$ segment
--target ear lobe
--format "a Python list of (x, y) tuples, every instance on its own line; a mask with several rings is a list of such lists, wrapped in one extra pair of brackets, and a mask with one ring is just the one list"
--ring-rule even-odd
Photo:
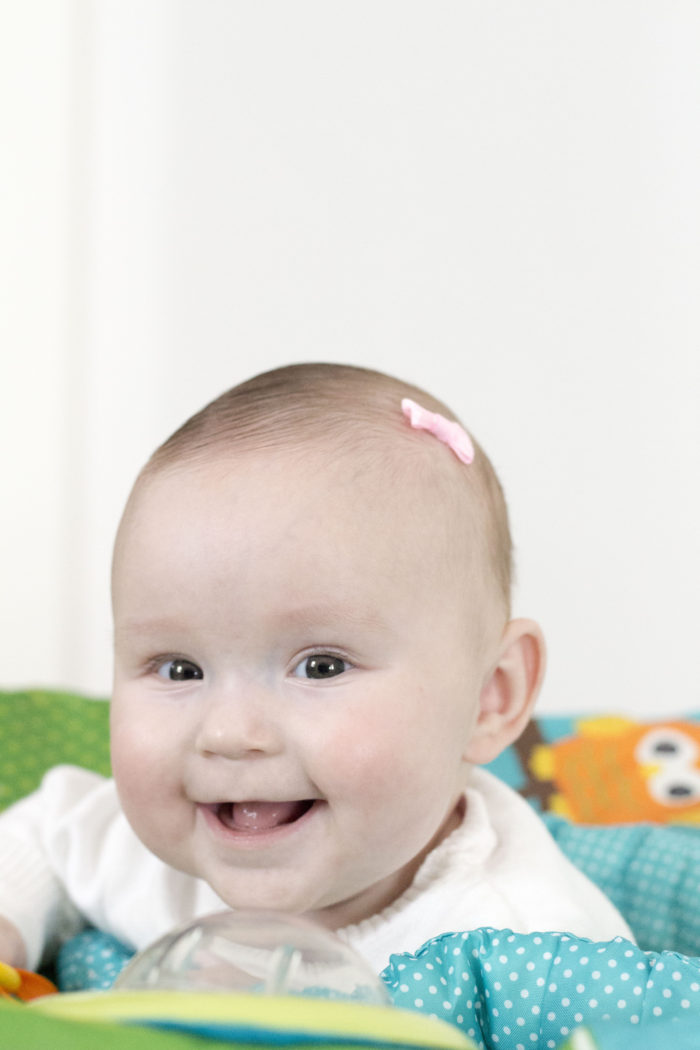
[(491, 761), (521, 734), (530, 718), (542, 681), (546, 662), (544, 637), (540, 628), (533, 620), (517, 619), (508, 623), (502, 637), (496, 665), (482, 688), (479, 713), (476, 725), (464, 753), (464, 757), (469, 763), (482, 764)]

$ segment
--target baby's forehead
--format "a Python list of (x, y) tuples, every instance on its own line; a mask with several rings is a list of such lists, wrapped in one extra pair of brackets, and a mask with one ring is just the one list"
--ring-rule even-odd
[(417, 451), (399, 441), (311, 442), (265, 448), (209, 449), (206, 456), (186, 457), (140, 476), (115, 547), (113, 583), (121, 594), (123, 579), (141, 573), (154, 556), (161, 560), (163, 530), (187, 558), (197, 548), (212, 550), (210, 563), (226, 567), (227, 551), (245, 549), (248, 537), (256, 537), (251, 549), (250, 571), (260, 571), (260, 551), (286, 548), (290, 536), (306, 538), (305, 550), (317, 554), (311, 572), (325, 571), (329, 580), (373, 574), (411, 603), (439, 594), (454, 618), (483, 617), (495, 590), (483, 525), (473, 492), (459, 473), (471, 469), (426, 434)]
[(423, 435), (416, 440), (399, 432), (369, 433), (350, 432), (317, 435), (299, 434), (295, 440), (269, 443), (263, 446), (240, 443), (215, 445), (144, 472), (135, 488), (167, 487), (187, 484), (209, 488), (230, 485), (235, 492), (236, 482), (246, 486), (253, 479), (264, 479), (260, 489), (272, 504), (280, 499), (286, 489), (306, 484), (321, 501), (325, 489), (340, 487), (352, 489), (358, 504), (368, 501), (392, 514), (405, 503), (415, 512), (427, 505), (433, 519), (446, 522), (457, 513), (461, 517), (478, 512), (475, 489), (466, 472), (471, 469), (458, 461), (448, 449), (431, 436)]
[(408, 565), (420, 559), (424, 569), (432, 565), (436, 574), (460, 575), (483, 561), (483, 525), (473, 491), (460, 474), (469, 468), (452, 457), (452, 453), (426, 434), (417, 445), (389, 436), (384, 440), (309, 440), (264, 448), (211, 448), (206, 456), (187, 457), (142, 476), (132, 501), (131, 517), (138, 529), (147, 523), (143, 516), (160, 512), (163, 504), (173, 507), (173, 514), (185, 514), (193, 533), (209, 527), (212, 510), (256, 530), (260, 521), (288, 520), (289, 507), (298, 509), (297, 527), (304, 530), (306, 517), (316, 543), (336, 543), (340, 559), (347, 544), (385, 551), (388, 559), (396, 547)]

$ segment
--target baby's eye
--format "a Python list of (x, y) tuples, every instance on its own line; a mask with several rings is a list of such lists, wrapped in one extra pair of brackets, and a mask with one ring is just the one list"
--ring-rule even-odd
[(174, 658), (161, 663), (157, 668), (157, 674), (161, 677), (177, 682), (200, 679), (203, 679), (203, 673), (200, 667), (193, 662), (182, 658)]
[(319, 680), (335, 677), (345, 672), (350, 666), (348, 662), (337, 656), (330, 654), (314, 654), (303, 659), (294, 669), (295, 677)]

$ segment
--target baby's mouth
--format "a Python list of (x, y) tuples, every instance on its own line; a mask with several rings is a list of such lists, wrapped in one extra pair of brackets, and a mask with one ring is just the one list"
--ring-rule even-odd
[(218, 803), (213, 808), (219, 821), (230, 830), (249, 833), (269, 830), (293, 823), (306, 814), (314, 804), (314, 800), (284, 801), (252, 801)]

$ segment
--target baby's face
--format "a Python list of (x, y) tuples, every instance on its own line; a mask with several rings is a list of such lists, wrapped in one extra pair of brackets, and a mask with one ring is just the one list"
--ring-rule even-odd
[(456, 825), (467, 766), (463, 756), (474, 727), (487, 656), (476, 656), (477, 596), (469, 597), (468, 572), (449, 560), (441, 509), (410, 482), (391, 489), (386, 476), (310, 452), (302, 458), (273, 452), (159, 474), (144, 483), (122, 529), (115, 559), (114, 598), (116, 652), (112, 723), (113, 766), (124, 811), (146, 846), (170, 865), (205, 879), (227, 905), (312, 913), (331, 928), (361, 920), (395, 899), (407, 887), (425, 854)]

